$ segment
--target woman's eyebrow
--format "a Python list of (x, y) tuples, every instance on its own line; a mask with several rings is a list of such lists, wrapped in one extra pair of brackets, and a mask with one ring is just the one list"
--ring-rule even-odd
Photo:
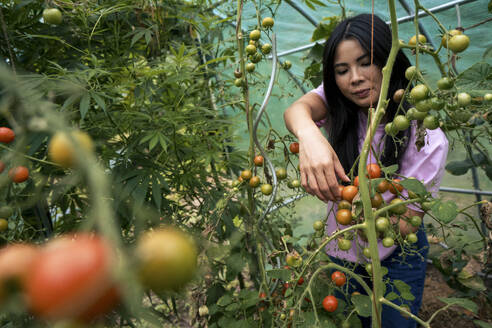
[[(365, 54), (364, 54), (357, 58), (356, 61), (358, 62), (364, 59), (370, 55), (367, 53)], [(348, 66), (348, 63), (342, 62), (340, 63), (336, 63), (334, 66), (335, 68), (341, 66)]]

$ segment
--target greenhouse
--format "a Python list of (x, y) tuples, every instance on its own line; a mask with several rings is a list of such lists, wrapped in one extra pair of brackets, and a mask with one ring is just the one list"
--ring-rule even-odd
[(492, 328), (492, 41), (492, 0), (235, 0), (142, 0), (138, 1), (12, 0), (0, 3), (0, 327), (343, 327), (429, 327)]

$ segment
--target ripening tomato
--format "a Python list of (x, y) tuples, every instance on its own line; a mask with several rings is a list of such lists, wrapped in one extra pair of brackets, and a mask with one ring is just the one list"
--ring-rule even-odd
[(75, 235), (68, 235), (56, 238), (46, 244), (40, 251), (29, 267), (29, 273), (25, 280), (25, 286), (27, 303), (31, 311), (43, 319), (57, 321), (55, 320), (74, 319), (84, 321), (88, 321), (111, 310), (119, 302), (119, 293), (112, 272), (115, 265), (116, 255), (114, 250), (107, 241), (98, 236), (85, 233), (79, 233)]
[(16, 166), (18, 167), (11, 168), (8, 173), (9, 176), (11, 180), (15, 183), (20, 183), (26, 181), (29, 177), (29, 171), (27, 167), (23, 166)]
[(375, 179), (380, 177), (381, 175), (381, 169), (379, 165), (375, 163), (370, 163), (372, 164), (368, 164), (366, 168), (367, 168), (368, 174), (370, 179)]
[(32, 245), (26, 244), (10, 244), (0, 250), (0, 303), (5, 300), (5, 298), (9, 296), (8, 293), (7, 284), (13, 282), (19, 284), (26, 278), (29, 273), (29, 267), (38, 254), (38, 248)]
[(352, 210), (352, 204), (349, 202), (345, 200), (341, 200), (338, 204), (338, 208), (339, 210), (341, 209), (345, 209)]
[(273, 192), (273, 188), (271, 184), (265, 183), (267, 184), (262, 184), (260, 188), (261, 192), (265, 195), (269, 195)]
[(395, 91), (393, 95), (393, 101), (396, 103), (400, 103), (403, 97), (405, 90), (403, 89), (399, 89)]
[(255, 188), (259, 186), (261, 181), (260, 182), (260, 178), (257, 176), (253, 176), (249, 181), (249, 183), (250, 187)]
[(346, 209), (339, 209), (336, 214), (336, 221), (340, 224), (345, 225), (349, 225), (352, 221), (352, 213), (350, 210)]
[(263, 166), (264, 162), (264, 160), (263, 156), (259, 155), (258, 155), (254, 157), (254, 163), (255, 165), (260, 167)]
[(241, 171), (240, 177), (245, 180), (247, 180), (251, 179), (252, 175), (252, 171), (248, 169)]
[(402, 180), (398, 179), (393, 179), (391, 183), (389, 183), (389, 187), (388, 188), (390, 192), (396, 195), (397, 194), (402, 192), (404, 188), (403, 187), (399, 182)]
[(338, 301), (336, 297), (332, 295), (328, 295), (323, 299), (322, 304), (323, 308), (328, 312), (335, 312), (338, 306)]
[(345, 274), (339, 271), (336, 271), (332, 273), (331, 278), (333, 282), (336, 286), (343, 286), (346, 282), (346, 278)]
[(441, 45), (445, 48), (449, 47), (448, 46), (448, 43), (451, 38), (456, 35), (461, 35), (464, 33), (460, 30), (456, 29), (451, 29), (453, 30), (449, 30), (447, 34), (443, 34), (441, 41)]
[(262, 26), (265, 28), (272, 28), (274, 24), (274, 19), (271, 17), (265, 17), (262, 21)]
[[(419, 33), (418, 36), (418, 40), (419, 44), (425, 44), (427, 41), (426, 37), (422, 34)], [(410, 39), (408, 43), (410, 45), (416, 45), (417, 41), (417, 36), (415, 35), (413, 35)]]
[(305, 280), (304, 279), (303, 277), (300, 277), (297, 282), (297, 286), (298, 284), (299, 286), (303, 284)]
[(275, 172), (278, 180), (282, 180), (286, 178), (287, 178), (287, 172), (285, 168), (277, 168)]
[(390, 184), (387, 180), (383, 180), (376, 186), (376, 190), (380, 193), (384, 193), (389, 190)]
[(347, 201), (351, 203), (357, 194), (358, 190), (358, 188), (352, 185), (350, 185), (344, 187), (342, 193), (342, 198)]
[(290, 151), (295, 154), (299, 153), (299, 144), (298, 142), (294, 142), (289, 145), (289, 147)]
[(92, 152), (94, 147), (91, 137), (84, 131), (75, 130), (70, 133), (70, 136), (64, 132), (58, 132), (53, 135), (48, 145), (48, 155), (51, 160), (64, 168), (68, 168), (73, 167), (76, 162), (78, 149), (82, 149), (87, 152)]
[(359, 178), (360, 177), (356, 176), (353, 183), (354, 186), (359, 187)]
[(174, 290), (178, 290), (191, 280), (196, 270), (197, 264), (197, 250), (194, 241), (184, 232), (172, 227), (167, 227), (145, 232), (141, 235), (137, 242), (136, 253), (138, 264), (139, 277), (143, 285), (157, 292), (161, 292)]
[(374, 196), (371, 199), (371, 204), (373, 208), (378, 208), (382, 205), (383, 201), (382, 195), (376, 192)]
[(11, 143), (15, 138), (15, 134), (13, 130), (7, 127), (0, 127), (0, 142), (5, 143)]

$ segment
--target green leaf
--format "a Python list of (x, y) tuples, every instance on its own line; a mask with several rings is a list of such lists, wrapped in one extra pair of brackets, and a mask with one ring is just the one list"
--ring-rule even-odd
[(223, 296), (217, 301), (217, 305), (222, 306), (226, 306), (232, 303), (233, 301), (232, 297), (229, 295), (227, 294)]
[(492, 66), (487, 63), (483, 62), (478, 62), (463, 72), (459, 75), (457, 80), (456, 85), (459, 91), (465, 91), (469, 92), (472, 96), (477, 95), (482, 95), (487, 91), (492, 89)]
[(457, 279), (461, 284), (468, 288), (478, 291), (484, 291), (487, 289), (484, 283), (483, 279), (482, 279), (478, 276), (473, 276), (469, 277), (469, 276), (466, 277), (461, 273), (465, 270), (463, 270), (458, 274)]
[(411, 301), (415, 300), (415, 296), (409, 292), (402, 292), (401, 295), (401, 297), (405, 300)]
[(406, 189), (412, 191), (419, 195), (423, 195), (427, 194), (427, 191), (425, 187), (422, 182), (414, 178), (410, 178), (403, 180), (399, 183)]
[(483, 169), (489, 179), (492, 180), (492, 165), (486, 165), (482, 167), (484, 168)]
[(464, 161), (452, 161), (447, 164), (446, 164), (445, 168), (450, 174), (455, 175), (463, 175), (467, 173), (469, 169), (473, 166), (470, 161), (462, 160)]
[[(492, 328), (492, 324), (479, 320), (475, 320), (472, 322), (482, 328)], [(491, 3), (492, 5), (492, 0)], [(490, 7), (490, 4), (489, 5)]]
[(267, 271), (267, 275), (272, 278), (276, 278), (285, 281), (290, 280), (291, 274), (290, 270), (282, 269), (272, 269), (274, 270), (269, 270)]
[(143, 37), (146, 31), (147, 30), (141, 30), (137, 32), (136, 32), (133, 37), (131, 41), (130, 47), (131, 46), (133, 46), (137, 41)]
[(443, 298), (439, 297), (438, 299), (447, 304), (460, 306), (476, 314), (478, 310), (478, 306), (472, 301), (468, 299), (464, 298)]
[(89, 93), (85, 93), (87, 94), (84, 94), (80, 102), (79, 108), (80, 110), (81, 118), (83, 121), (88, 111), (90, 104), (90, 97)]
[(435, 202), (431, 208), (432, 212), (436, 217), (439, 220), (444, 223), (449, 223), (451, 222), (457, 217), (458, 213), (458, 208), (457, 204), (453, 201), (446, 201), (444, 202), (439, 200)]
[(99, 95), (97, 93), (91, 92), (91, 96), (96, 102), (99, 107), (103, 109), (104, 113), (106, 110), (106, 105), (104, 99)]
[(394, 293), (396, 292), (391, 292), (389, 293), (384, 297), (388, 300), (391, 301), (392, 301), (399, 298), (398, 294)]
[(152, 195), (155, 205), (156, 203), (156, 208), (157, 208), (159, 212), (161, 207), (162, 201), (162, 192), (160, 186), (159, 180), (154, 176), (152, 180)]
[(330, 36), (334, 29), (337, 25), (339, 21), (339, 17), (337, 16), (330, 16), (332, 17), (327, 17), (328, 23), (326, 23), (320, 22), (317, 26), (313, 32), (311, 39), (312, 42), (322, 39), (326, 39)]
[(372, 309), (372, 305), (370, 297), (366, 295), (360, 295), (362, 294), (358, 295), (352, 295), (351, 300), (355, 307), (357, 312), (360, 316), (367, 317), (371, 316)]
[(400, 293), (400, 294), (404, 292), (409, 292), (411, 289), (411, 287), (403, 281), (399, 280), (394, 280), (393, 283), (394, 285)]

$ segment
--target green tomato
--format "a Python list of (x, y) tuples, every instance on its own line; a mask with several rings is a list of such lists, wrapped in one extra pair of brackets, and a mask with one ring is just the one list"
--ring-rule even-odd
[(0, 218), (8, 218), (12, 216), (13, 214), (13, 208), (11, 206), (5, 205), (0, 207)]
[(408, 119), (403, 115), (396, 115), (393, 121), (393, 125), (398, 131), (402, 131), (408, 129), (410, 125), (410, 123)]
[(279, 168), (275, 170), (278, 181), (279, 180), (285, 180), (283, 179), (287, 178), (287, 172), (285, 168)]
[(344, 238), (340, 238), (339, 240), (338, 238), (338, 248), (341, 250), (346, 251), (350, 250), (352, 246), (352, 242), (349, 240)]
[(390, 209), (390, 212), (394, 214), (400, 215), (404, 214), (407, 210), (407, 208), (405, 204), (399, 204), (402, 203), (404, 201), (399, 198), (394, 198), (390, 203), (390, 205), (397, 204), (398, 204), (398, 205)]
[(484, 96), (484, 101), (491, 102), (492, 102), (492, 93), (486, 93)]
[(313, 223), (313, 229), (316, 231), (322, 231), (324, 227), (324, 223), (320, 220), (318, 220)]
[(43, 10), (43, 19), (45, 23), (54, 25), (58, 25), (62, 23), (62, 14), (60, 10), (56, 8), (47, 8)]
[(415, 77), (416, 77), (417, 71), (417, 70), (415, 66), (411, 66), (406, 69), (405, 74), (406, 79), (410, 81), (411, 80)]
[(299, 188), (301, 185), (300, 181), (296, 179), (294, 179), (289, 182), (288, 186), (293, 189), (295, 188)]
[(256, 46), (251, 44), (247, 45), (245, 49), (247, 54), (252, 55), (256, 54)]
[(284, 69), (288, 70), (292, 67), (292, 63), (288, 60), (286, 60), (283, 65)]
[(265, 17), (262, 21), (262, 25), (263, 27), (269, 29), (267, 28), (272, 28), (274, 24), (274, 19), (271, 17)]
[(254, 40), (256, 41), (260, 39), (261, 34), (260, 30), (254, 30), (250, 32), (249, 36), (250, 40)]
[(250, 72), (251, 73), (255, 71), (255, 64), (253, 63), (248, 63), (246, 66), (246, 71)]
[(452, 88), (454, 84), (453, 80), (451, 78), (447, 77), (444, 77), (437, 81), (437, 83), (438, 89), (443, 90), (448, 90)]
[(419, 84), (412, 88), (412, 89), (410, 92), (410, 97), (415, 101), (419, 101), (428, 98), (429, 94), (429, 90), (427, 86), (423, 84)]
[(272, 185), (268, 184), (262, 184), (260, 188), (260, 189), (262, 193), (262, 194), (266, 195), (270, 195), (273, 191), (273, 189)]
[(448, 42), (448, 49), (449, 49), (455, 53), (458, 53), (463, 51), (468, 48), (470, 41), (469, 37), (463, 34), (459, 35), (456, 35), (451, 37)]
[(261, 48), (261, 52), (264, 54), (268, 54), (270, 53), (272, 48), (271, 44), (267, 43), (265, 44), (263, 44)]
[(365, 268), (369, 275), (372, 275), (372, 265), (371, 263), (367, 263), (365, 266)]
[(366, 247), (363, 249), (363, 254), (366, 258), (370, 258), (371, 256), (370, 249)]
[(433, 97), (429, 99), (430, 105), (430, 106), (432, 109), (437, 111), (442, 109), (444, 106), (444, 102), (438, 98), (437, 97)]
[(414, 227), (420, 227), (420, 226), (422, 222), (422, 218), (419, 216), (415, 215), (410, 218), (410, 224)]
[(389, 228), (390, 224), (390, 222), (388, 218), (384, 217), (378, 217), (375, 222), (376, 228), (376, 230), (380, 232), (384, 232)]
[(437, 129), (439, 126), (439, 121), (437, 117), (432, 115), (428, 115), (424, 118), (423, 123), (423, 124), (426, 129), (433, 130)]
[(237, 78), (236, 80), (235, 78), (234, 85), (237, 87), (241, 87), (243, 84), (243, 80), (241, 78)]
[(386, 134), (390, 136), (395, 136), (398, 132), (398, 131), (392, 122), (386, 124), (384, 129)]
[(467, 105), (471, 104), (471, 97), (468, 93), (462, 92), (464, 93), (459, 93), (457, 96), (457, 102), (459, 106), (464, 107), (469, 106)]
[(416, 234), (415, 233), (411, 233), (406, 236), (406, 240), (410, 243), (414, 244), (415, 243), (418, 241), (418, 238)]
[(423, 112), (419, 111), (415, 108), (414, 107), (415, 112), (412, 113), (415, 120), (421, 121), (427, 116), (427, 112)]
[(260, 62), (262, 59), (262, 54), (257, 52), (255, 53), (250, 58), (251, 62), (256, 63)]
[(429, 99), (423, 99), (425, 100), (421, 100), (416, 103), (415, 106), (416, 109), (421, 112), (428, 112), (431, 108), (431, 104)]
[(394, 239), (390, 237), (385, 237), (382, 241), (383, 246), (387, 248), (392, 247), (394, 244)]

